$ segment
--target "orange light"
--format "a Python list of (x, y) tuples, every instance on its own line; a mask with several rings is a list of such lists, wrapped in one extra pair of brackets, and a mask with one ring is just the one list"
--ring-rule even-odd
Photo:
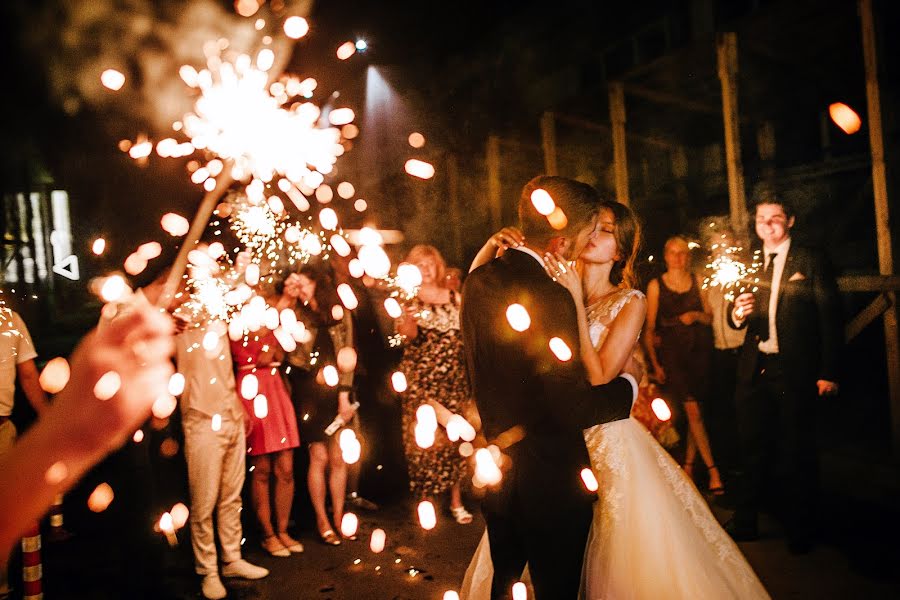
[(339, 375), (337, 369), (332, 365), (326, 365), (323, 370), (323, 375), (326, 385), (333, 387), (337, 386), (339, 379)]
[(410, 146), (417, 149), (423, 147), (425, 144), (425, 138), (420, 132), (415, 132), (410, 134), (408, 138), (408, 142)]
[(329, 121), (332, 125), (339, 126), (345, 125), (353, 121), (355, 117), (353, 110), (349, 108), (338, 108), (329, 112)]
[(598, 482), (593, 472), (590, 468), (583, 468), (580, 474), (583, 482), (587, 490), (592, 492), (596, 492), (599, 487)]
[(337, 363), (339, 371), (344, 372), (351, 372), (356, 368), (358, 357), (357, 352), (353, 348), (348, 346), (340, 349), (337, 355)]
[(342, 44), (337, 50), (336, 54), (339, 60), (346, 60), (356, 53), (356, 46), (354, 42), (348, 41)]
[(542, 188), (538, 188), (531, 193), (531, 201), (538, 213), (545, 216), (551, 215), (557, 207), (556, 206), (554, 201), (548, 192)]
[(266, 396), (263, 394), (258, 394), (254, 399), (253, 404), (254, 414), (257, 418), (261, 419), (265, 418), (268, 414), (268, 404)]
[(550, 224), (555, 230), (563, 230), (568, 224), (568, 220), (565, 214), (560, 207), (557, 206), (547, 217)]
[(549, 340), (549, 346), (551, 350), (558, 359), (563, 362), (569, 361), (572, 357), (572, 351), (561, 338), (554, 337)]
[(121, 379), (118, 373), (114, 371), (108, 371), (100, 377), (93, 388), (93, 392), (96, 398), (102, 401), (110, 400), (119, 390), (121, 386)]
[(373, 531), (370, 540), (370, 550), (374, 553), (379, 553), (384, 550), (386, 541), (386, 532), (382, 529), (378, 528)]
[(530, 317), (525, 307), (517, 303), (509, 305), (506, 311), (507, 320), (513, 329), (519, 332), (524, 332), (530, 327), (531, 321)]
[(100, 77), (102, 85), (107, 88), (113, 91), (117, 91), (121, 89), (125, 82), (125, 75), (119, 71), (114, 69), (108, 69), (103, 71)]
[(527, 600), (527, 588), (525, 584), (521, 581), (515, 583), (512, 587), (512, 592), (513, 600)]
[(417, 511), (421, 527), (426, 530), (432, 530), (436, 525), (436, 513), (433, 504), (429, 501), (425, 500), (418, 504)]
[(164, 419), (170, 416), (177, 406), (177, 402), (175, 398), (167, 393), (158, 397), (154, 402), (151, 408), (151, 411), (154, 417), (158, 419)]
[(353, 513), (348, 512), (343, 515), (341, 523), (341, 532), (346, 537), (350, 537), (356, 534), (359, 522), (357, 516)]
[(101, 238), (97, 238), (92, 245), (92, 252), (96, 255), (101, 255), (104, 251), (106, 247), (106, 243), (105, 239)]
[(253, 399), (257, 396), (259, 387), (258, 384), (258, 379), (254, 373), (245, 374), (241, 380), (240, 391), (242, 397), (247, 400)]
[(410, 159), (405, 164), (405, 171), (411, 175), (423, 179), (429, 179), (434, 176), (435, 170), (432, 164), (416, 159)]
[(349, 199), (355, 194), (355, 190), (354, 186), (350, 183), (345, 181), (340, 183), (337, 187), (337, 191), (339, 196), (344, 199)]
[(306, 35), (309, 30), (309, 24), (303, 17), (293, 16), (285, 20), (284, 27), (285, 34), (292, 39), (298, 39)]
[(832, 103), (829, 107), (829, 114), (834, 123), (846, 133), (851, 134), (858, 132), (861, 127), (861, 119), (857, 113), (850, 107), (842, 102)]
[(189, 229), (189, 223), (185, 217), (172, 213), (166, 213), (161, 219), (161, 225), (163, 229), (173, 237), (180, 237), (186, 234)]
[(668, 421), (672, 415), (671, 411), (666, 402), (661, 398), (655, 398), (651, 403), (651, 409), (660, 421)]
[(392, 297), (390, 297), (384, 300), (384, 307), (387, 313), (390, 317), (395, 319), (400, 317), (402, 314), (402, 308), (397, 300)]
[(175, 504), (170, 512), (173, 522), (174, 527), (178, 529), (182, 528), (187, 522), (189, 515), (189, 509), (185, 504), (178, 502), (180, 503)]
[(171, 375), (168, 384), (168, 392), (174, 396), (178, 396), (182, 394), (184, 390), (185, 384), (185, 378), (183, 374), (179, 373), (175, 373)]
[(330, 208), (323, 208), (319, 214), (319, 221), (323, 228), (327, 230), (333, 230), (337, 228), (338, 222), (338, 218), (336, 212)]
[(91, 511), (97, 513), (102, 512), (108, 508), (114, 498), (114, 494), (113, 490), (109, 484), (104, 482), (97, 486), (88, 498), (88, 506)]

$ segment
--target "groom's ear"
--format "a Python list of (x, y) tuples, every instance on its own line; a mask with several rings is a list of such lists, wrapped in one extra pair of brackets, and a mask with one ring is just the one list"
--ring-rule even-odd
[(549, 242), (547, 248), (549, 252), (565, 256), (570, 248), (571, 244), (570, 240), (565, 237), (554, 237)]

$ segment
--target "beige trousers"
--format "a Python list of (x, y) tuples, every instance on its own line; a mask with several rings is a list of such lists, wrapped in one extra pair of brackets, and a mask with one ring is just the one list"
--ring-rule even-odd
[(222, 549), (222, 562), (228, 563), (241, 559), (242, 530), (240, 515), (242, 503), (241, 494), (245, 476), (245, 461), (246, 449), (243, 420), (236, 421), (223, 415), (220, 430), (212, 431), (212, 418), (196, 410), (188, 410), (183, 420), (185, 439), (185, 450), (191, 499), (190, 525), (196, 572), (201, 575), (218, 573), (218, 562), (213, 527), (213, 512), (216, 511), (219, 541)]

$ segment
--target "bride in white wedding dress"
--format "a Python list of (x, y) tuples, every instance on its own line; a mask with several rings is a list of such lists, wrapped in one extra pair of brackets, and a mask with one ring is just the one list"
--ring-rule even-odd
[[(585, 439), (596, 478), (600, 485), (583, 567), (581, 597), (591, 600), (722, 599), (751, 599), (770, 597), (734, 542), (719, 525), (699, 491), (642, 424), (633, 418), (585, 429)], [(616, 376), (634, 352), (646, 312), (645, 295), (627, 286), (634, 283), (631, 272), (638, 244), (638, 228), (631, 210), (621, 204), (610, 201), (601, 207), (592, 237), (579, 259), (582, 264), (580, 276), (557, 257), (547, 256), (545, 261), (548, 272), (572, 293), (580, 316), (582, 358), (593, 385), (604, 383)], [(461, 591), (461, 600), (488, 600), (491, 596), (492, 567), (488, 541), (485, 533), (466, 572)], [(527, 583), (527, 567), (522, 579)]]

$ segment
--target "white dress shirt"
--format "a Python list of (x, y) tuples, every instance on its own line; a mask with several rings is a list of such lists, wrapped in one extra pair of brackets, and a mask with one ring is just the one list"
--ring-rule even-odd
[(787, 256), (790, 249), (791, 240), (789, 237), (775, 248), (764, 247), (764, 253), (765, 267), (768, 267), (770, 253), (775, 253), (768, 310), (769, 332), (769, 340), (761, 341), (758, 346), (759, 350), (767, 354), (773, 354), (779, 352), (776, 322), (777, 307), (781, 280)]

